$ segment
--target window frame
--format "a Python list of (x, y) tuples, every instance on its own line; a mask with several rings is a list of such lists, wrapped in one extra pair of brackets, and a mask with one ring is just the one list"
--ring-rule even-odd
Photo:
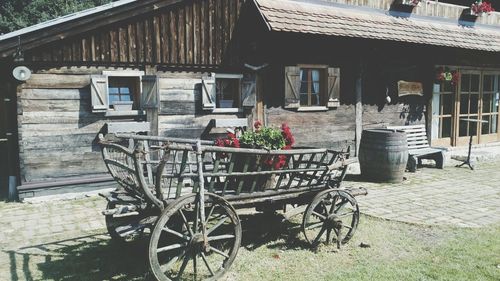
[(212, 113), (239, 113), (243, 112), (242, 97), (242, 81), (244, 76), (243, 74), (221, 73), (213, 73), (212, 75), (214, 76), (215, 80), (215, 86), (217, 86), (217, 79), (233, 79), (238, 80), (238, 92), (237, 94), (239, 107), (233, 107), (227, 108), (217, 107), (218, 100), (217, 99), (217, 94), (216, 92), (215, 108), (213, 108)]
[[(140, 103), (141, 96), (143, 93), (142, 80), (142, 76), (146, 75), (143, 71), (125, 70), (121, 71), (120, 70), (116, 71), (102, 71), (102, 75), (106, 76), (108, 85), (107, 89), (106, 96), (108, 100), (108, 108), (105, 112), (105, 117), (122, 116), (132, 116), (143, 115), (144, 113), (140, 108), (141, 104)], [(137, 79), (136, 93), (134, 93), (133, 98), (133, 109), (124, 111), (118, 110), (111, 108), (110, 100), (109, 87), (109, 77), (114, 78), (133, 78)]]
[[(299, 79), (300, 83), (299, 90), (299, 108), (312, 108), (310, 109), (318, 110), (323, 108), (327, 109), (327, 101), (328, 75), (328, 65), (302, 64), (297, 65), (299, 68)], [(311, 104), (312, 98), (312, 94), (311, 90), (314, 82), (312, 76), (313, 70), (318, 70), (319, 74), (319, 78), (318, 83), (319, 83), (318, 104), (314, 105)], [(305, 94), (300, 91), (301, 85), (303, 80), (300, 76), (300, 72), (306, 69), (308, 73), (307, 76), (307, 98), (308, 104), (304, 105), (300, 103), (300, 95)]]

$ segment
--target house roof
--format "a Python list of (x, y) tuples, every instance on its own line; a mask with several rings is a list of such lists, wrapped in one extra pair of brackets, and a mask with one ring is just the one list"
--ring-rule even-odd
[(356, 7), (357, 8), (321, 1), (266, 0), (254, 0), (270, 31), (314, 34), (384, 40), (422, 44), (495, 52), (500, 52), (500, 28), (496, 26), (481, 25), (469, 26), (462, 25), (457, 21), (440, 18), (417, 16), (401, 13)]

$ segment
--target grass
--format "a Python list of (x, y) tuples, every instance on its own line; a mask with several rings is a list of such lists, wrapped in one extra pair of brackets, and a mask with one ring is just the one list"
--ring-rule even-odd
[[(311, 251), (304, 242), (298, 222), (281, 222), (281, 216), (266, 217), (262, 215), (246, 216), (242, 215), (244, 234), (242, 244), (235, 262), (223, 280), (391, 280), (500, 280), (500, 225), (477, 229), (430, 227), (411, 225), (363, 216), (357, 231), (350, 243), (338, 252), (334, 246), (324, 246), (315, 251)], [(54, 242), (2, 253), (10, 260), (6, 263), (0, 262), (0, 270), (13, 280), (150, 280), (147, 268), (147, 241), (143, 240), (126, 246), (111, 243), (106, 235), (97, 234), (85, 237), (75, 237), (63, 240), (53, 236)], [(361, 242), (370, 246), (360, 247)]]
[[(315, 253), (303, 247), (300, 242), (300, 235), (288, 239), (278, 238), (252, 250), (241, 249), (237, 259), (227, 279), (248, 280), (440, 280), (500, 280), (500, 225), (482, 229), (476, 229), (425, 227), (387, 221), (364, 216), (356, 234), (349, 244), (338, 252), (332, 246), (319, 248)], [(369, 248), (361, 248), (360, 243), (369, 244)]]

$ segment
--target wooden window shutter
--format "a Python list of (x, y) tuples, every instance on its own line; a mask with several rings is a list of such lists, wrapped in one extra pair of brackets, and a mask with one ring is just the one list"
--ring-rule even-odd
[(300, 67), (294, 66), (286, 66), (285, 69), (285, 108), (300, 108), (300, 98), (299, 94), (300, 84)]
[(160, 104), (158, 85), (158, 77), (153, 75), (147, 75), (141, 77), (142, 88), (141, 99), (141, 108), (146, 109), (150, 108), (154, 108), (159, 109), (159, 102)]
[(328, 93), (328, 97), (327, 106), (330, 107), (338, 107), (340, 104), (340, 68), (328, 68), (328, 89), (327, 87)]
[(242, 84), (242, 105), (245, 107), (254, 107), (256, 104), (256, 76), (254, 75), (248, 75), (243, 79)]
[(215, 79), (215, 75), (211, 75), (213, 76), (206, 76), (202, 78), (202, 102), (203, 110), (211, 110), (215, 109), (216, 105), (216, 90)]
[(109, 107), (108, 102), (108, 79), (106, 75), (91, 75), (91, 83), (90, 87), (91, 89), (91, 96), (92, 112), (103, 112), (107, 111)]

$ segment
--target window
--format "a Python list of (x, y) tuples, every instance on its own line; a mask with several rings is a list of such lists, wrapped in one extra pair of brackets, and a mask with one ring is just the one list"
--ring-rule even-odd
[(140, 90), (139, 83), (139, 78), (131, 77), (108, 77), (108, 85), (109, 107), (111, 109), (117, 110), (126, 109), (130, 110), (137, 109), (138, 94)]
[(221, 78), (216, 80), (216, 108), (239, 108), (240, 106), (239, 102), (240, 98), (240, 79), (235, 79)]
[(321, 75), (324, 69), (320, 69), (300, 68), (300, 104), (302, 106), (320, 106), (320, 96), (322, 92), (324, 92), (321, 86)]
[[(140, 114), (139, 108), (145, 106), (151, 99), (150, 95), (155, 97), (157, 76), (144, 76), (142, 71), (103, 71), (103, 75), (91, 75), (91, 92), (92, 112), (104, 112), (108, 115), (136, 115)], [(153, 97), (152, 101), (157, 101)]]
[(285, 108), (296, 109), (300, 111), (325, 110), (329, 108), (339, 106), (340, 83), (340, 68), (333, 68), (323, 65), (299, 65), (297, 66), (289, 66), (285, 67)]
[(251, 107), (255, 105), (255, 75), (227, 74), (217, 74), (213, 73), (202, 78), (202, 97), (203, 109), (209, 111), (216, 113), (220, 113), (239, 112), (244, 107)]

